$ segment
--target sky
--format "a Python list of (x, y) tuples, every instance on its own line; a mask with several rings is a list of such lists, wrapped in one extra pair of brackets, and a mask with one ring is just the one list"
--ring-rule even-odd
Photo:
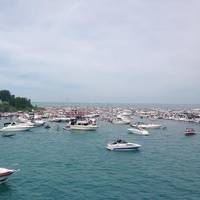
[(88, 102), (119, 103), (150, 103), (195, 104), (200, 102), (200, 55), (200, 0), (93, 0), (0, 0), (0, 89), (9, 89), (13, 94), (30, 98), (34, 101), (59, 102)]

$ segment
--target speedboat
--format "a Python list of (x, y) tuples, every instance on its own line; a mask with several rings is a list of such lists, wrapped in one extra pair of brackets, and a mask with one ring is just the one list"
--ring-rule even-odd
[(55, 117), (54, 118), (50, 118), (49, 121), (50, 122), (59, 122), (63, 121), (59, 118)]
[(35, 127), (43, 126), (45, 123), (45, 121), (41, 120), (34, 120), (33, 124), (34, 124)]
[(196, 133), (194, 129), (192, 128), (186, 128), (185, 133), (186, 137), (187, 136), (195, 135)]
[(144, 124), (143, 122), (139, 122), (135, 124), (131, 124), (131, 126), (135, 128), (135, 127), (139, 128), (148, 129), (158, 129), (162, 127), (162, 125), (156, 124)]
[(34, 128), (35, 126), (36, 125), (32, 122), (30, 121), (26, 121), (28, 122), (18, 123), (14, 122), (17, 124), (19, 124), (23, 127)]
[(129, 131), (127, 132), (136, 134), (141, 135), (145, 135), (145, 136), (149, 135), (149, 132), (148, 131), (141, 128), (131, 128), (127, 130)]
[(122, 124), (127, 125), (125, 124), (130, 124), (131, 121), (126, 117), (119, 115), (118, 114), (117, 118), (113, 119), (112, 122), (114, 124)]
[(26, 131), (30, 129), (32, 127), (30, 126), (25, 123), (20, 123), (18, 124), (14, 122), (11, 123), (5, 123), (3, 128), (1, 129), (0, 130), (2, 132), (13, 132), (22, 131)]
[(141, 147), (141, 145), (133, 143), (130, 143), (120, 139), (118, 140), (117, 140), (112, 143), (108, 143), (106, 148), (109, 150), (116, 150), (121, 151), (119, 150), (123, 151), (132, 150), (136, 150)]
[(95, 130), (99, 127), (95, 124), (92, 124), (87, 121), (78, 121), (75, 123), (71, 123), (70, 128), (69, 126), (69, 130), (73, 130), (71, 131), (75, 130), (90, 131), (97, 131)]
[(12, 175), (15, 171), (16, 173), (16, 170), (4, 168), (0, 168), (0, 184), (6, 182), (10, 175)]
[(130, 123), (131, 122), (122, 121), (124, 120), (115, 119), (111, 121), (113, 122), (111, 123), (116, 124), (125, 125)]

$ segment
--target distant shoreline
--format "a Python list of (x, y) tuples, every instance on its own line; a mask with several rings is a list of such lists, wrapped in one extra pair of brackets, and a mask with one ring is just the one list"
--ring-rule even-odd
[(108, 106), (115, 107), (128, 107), (145, 108), (161, 108), (165, 109), (169, 108), (174, 109), (191, 109), (200, 108), (200, 104), (173, 104), (155, 103), (92, 103), (70, 102), (32, 102), (33, 105), (44, 107), (49, 107), (53, 106), (57, 107), (74, 106), (81, 106), (79, 107), (86, 106), (97, 106), (110, 107)]

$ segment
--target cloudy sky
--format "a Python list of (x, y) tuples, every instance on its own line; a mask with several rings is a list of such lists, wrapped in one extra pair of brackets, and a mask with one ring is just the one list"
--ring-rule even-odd
[(200, 95), (200, 9), (200, 0), (194, 0), (66, 0), (0, 0), (0, 89), (9, 89), (13, 94), (29, 97), (32, 101), (83, 102), (162, 103), (199, 103)]

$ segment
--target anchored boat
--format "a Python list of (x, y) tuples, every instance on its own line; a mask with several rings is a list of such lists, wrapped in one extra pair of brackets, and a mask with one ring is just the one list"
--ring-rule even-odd
[(0, 130), (2, 132), (12, 132), (25, 131), (30, 129), (31, 128), (33, 127), (25, 123), (18, 123), (20, 124), (13, 122), (11, 123), (5, 123), (3, 128), (1, 129)]
[(148, 131), (141, 128), (131, 128), (127, 130), (129, 131), (127, 132), (136, 134), (141, 135), (145, 135), (145, 136), (149, 135), (149, 132)]
[(186, 128), (185, 133), (186, 137), (187, 136), (195, 135), (196, 133), (194, 129), (192, 128)]
[(69, 126), (69, 130), (73, 130), (71, 131), (76, 130), (89, 131), (93, 131), (97, 130), (98, 126), (97, 127), (96, 123), (93, 123), (89, 121), (85, 120), (83, 121), (78, 121), (75, 123), (71, 123), (70, 128)]
[(135, 128), (136, 126), (136, 128), (151, 129), (158, 129), (162, 127), (162, 125), (156, 124), (144, 124), (143, 122), (139, 122), (135, 124), (131, 124), (131, 126)]
[(122, 151), (126, 150), (124, 151), (129, 150), (136, 150), (141, 147), (141, 145), (133, 143), (130, 143), (120, 139), (118, 140), (117, 140), (112, 143), (108, 143), (106, 148), (109, 150), (115, 150)]

